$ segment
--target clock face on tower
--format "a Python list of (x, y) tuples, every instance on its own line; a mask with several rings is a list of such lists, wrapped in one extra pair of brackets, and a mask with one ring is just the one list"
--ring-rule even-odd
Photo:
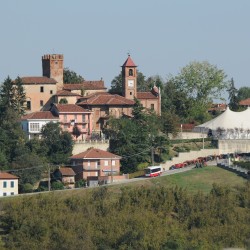
[(128, 80), (128, 87), (134, 87), (134, 80)]

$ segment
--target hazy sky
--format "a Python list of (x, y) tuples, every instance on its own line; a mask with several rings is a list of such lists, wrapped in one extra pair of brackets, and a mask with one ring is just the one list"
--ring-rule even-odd
[(120, 67), (126, 59), (128, 51), (142, 73), (147, 77), (158, 74), (165, 79), (169, 74), (176, 75), (180, 69), (192, 61), (207, 61), (225, 71), (229, 79), (233, 77), (237, 88), (244, 86), (250, 86), (249, 74), (250, 70), (250, 0), (244, 0), (148, 0), (70, 0), (6, 0), (0, 2), (0, 30), (1, 34), (0, 45), (0, 83), (9, 75), (12, 79), (18, 76), (42, 76), (41, 56), (45, 54), (54, 53), (64, 54), (64, 59), (65, 66), (81, 75), (87, 80), (98, 80), (103, 78), (106, 86), (110, 87), (111, 80), (120, 73)]

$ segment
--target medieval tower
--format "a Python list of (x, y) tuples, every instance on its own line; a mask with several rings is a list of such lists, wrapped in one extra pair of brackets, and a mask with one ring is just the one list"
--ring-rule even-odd
[(57, 90), (61, 90), (63, 87), (63, 76), (64, 62), (64, 58), (62, 54), (50, 54), (42, 56), (42, 62), (43, 76), (45, 76), (49, 78), (52, 78), (57, 81)]

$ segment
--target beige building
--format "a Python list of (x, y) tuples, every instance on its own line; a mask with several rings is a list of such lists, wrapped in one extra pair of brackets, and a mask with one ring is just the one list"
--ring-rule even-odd
[(18, 177), (8, 173), (4, 172), (0, 172), (0, 197), (2, 196), (6, 196), (17, 195), (18, 193)]
[(49, 108), (52, 101), (53, 96), (56, 94), (57, 90), (57, 83), (54, 79), (46, 77), (21, 77), (26, 95), (26, 113), (30, 113), (38, 111), (46, 110)]

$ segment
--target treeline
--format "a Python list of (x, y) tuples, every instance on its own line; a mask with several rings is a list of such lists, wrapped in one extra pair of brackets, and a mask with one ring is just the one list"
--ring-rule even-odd
[(48, 163), (55, 164), (59, 164), (67, 162), (69, 156), (71, 156), (73, 146), (73, 142), (70, 133), (62, 131), (62, 130), (59, 124), (49, 123), (42, 128), (42, 140), (35, 139), (29, 140), (22, 129), (21, 122), (21, 118), (25, 113), (24, 103), (26, 99), (25, 92), (22, 81), (19, 77), (14, 81), (8, 77), (7, 77), (0, 87), (0, 167), (0, 171), (8, 171), (19, 177), (19, 188), (21, 192), (24, 192), (32, 190), (34, 184), (41, 179), (42, 173), (46, 171), (46, 167)]
[(214, 185), (210, 193), (206, 194), (201, 193), (191, 194), (180, 188), (168, 188), (157, 186), (149, 188), (143, 186), (134, 188), (125, 186), (115, 193), (111, 190), (104, 187), (79, 194), (62, 196), (58, 193), (28, 197), (20, 197), (5, 201), (1, 207), (1, 227), (6, 234), (2, 238), (3, 244), (6, 249), (89, 249), (93, 250), (122, 249), (219, 249), (225, 247), (250, 247), (250, 186), (248, 182), (244, 187), (231, 190), (230, 188)]

